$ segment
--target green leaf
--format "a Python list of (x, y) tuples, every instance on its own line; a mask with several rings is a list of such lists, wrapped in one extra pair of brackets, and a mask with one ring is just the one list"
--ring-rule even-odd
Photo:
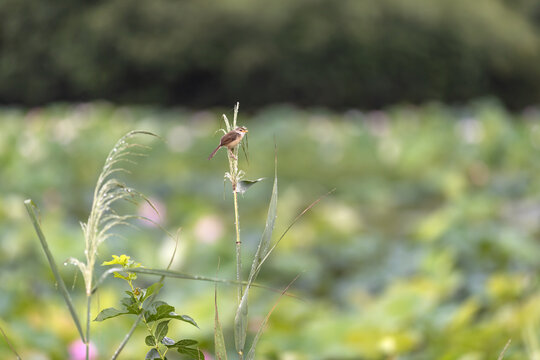
[(160, 322), (157, 326), (155, 332), (155, 338), (157, 339), (160, 343), (168, 332), (168, 324), (170, 320), (165, 320), (167, 321)]
[(157, 321), (163, 319), (174, 319), (183, 321), (189, 323), (198, 328), (198, 324), (196, 323), (194, 319), (187, 315), (180, 315), (174, 312), (175, 308), (172, 306), (162, 301), (156, 301), (151, 305), (147, 311), (145, 311), (147, 322), (152, 322)]
[(155, 346), (156, 344), (156, 340), (154, 336), (152, 335), (148, 335), (145, 339), (145, 341), (146, 345), (151, 346)]
[(121, 303), (124, 307), (127, 312), (127, 313), (136, 315), (140, 314), (141, 310), (140, 310), (136, 301), (131, 295), (130, 297), (126, 297), (121, 300)]
[(174, 340), (166, 336), (162, 339), (162, 341), (160, 342), (168, 347), (174, 347), (176, 344)]
[[(24, 203), (39, 240), (44, 251), (57, 284), (63, 296), (70, 313), (78, 331), (82, 341), (85, 342), (85, 338), (80, 321), (66, 286), (58, 270), (58, 268), (52, 254), (48, 248), (48, 244), (42, 230), (37, 216), (35, 211), (37, 207), (31, 199), (26, 199)], [(78, 265), (82, 272), (83, 272), (81, 267), (84, 265)]]
[(232, 283), (236, 283), (235, 281), (223, 279), (202, 276), (189, 274), (184, 273), (175, 271), (158, 269), (144, 268), (138, 268), (130, 271), (137, 273), (142, 274), (162, 276), (166, 277), (183, 279), (203, 281), (225, 283), (229, 284)]
[(129, 280), (129, 277), (127, 276), (125, 276), (121, 274), (118, 272), (114, 272), (114, 277), (116, 278), (120, 278), (127, 281)]
[(136, 300), (131, 293), (127, 293), (131, 296), (122, 298), (121, 303), (123, 305), (126, 307), (131, 306), (135, 304), (137, 304)]
[(196, 340), (188, 339), (184, 339), (179, 341), (174, 345), (186, 347), (190, 346), (195, 345), (198, 343)]
[(215, 308), (215, 315), (214, 334), (215, 352), (215, 356), (217, 360), (227, 360), (227, 353), (222, 327), (219, 318), (217, 302), (217, 284), (215, 284), (215, 302), (214, 300)]
[(121, 311), (114, 308), (108, 308), (101, 311), (94, 320), (95, 321), (102, 321), (122, 315), (129, 314), (131, 314), (129, 312)]
[(235, 316), (234, 323), (234, 333), (235, 343), (236, 349), (238, 353), (242, 352), (243, 354), (247, 332), (248, 314), (248, 295), (249, 288), (246, 288), (239, 305)]
[(237, 193), (244, 194), (250, 187), (259, 182), (265, 179), (263, 178), (258, 178), (260, 179), (252, 180), (243, 180), (237, 183)]
[(158, 282), (151, 285), (151, 286), (147, 288), (145, 293), (143, 297), (139, 300), (142, 302), (143, 302), (150, 296), (155, 293), (157, 295), (162, 287), (163, 285), (163, 283)]
[(145, 317), (147, 322), (151, 322), (159, 320), (165, 318), (170, 317), (168, 313), (174, 312), (174, 307), (162, 301), (157, 301), (152, 303), (147, 311), (145, 311)]
[(277, 215), (278, 184), (277, 179), (277, 163), (276, 165), (273, 188), (269, 206), (265, 228), (254, 257), (246, 288), (236, 312), (234, 326), (235, 344), (237, 352), (244, 352), (245, 341), (247, 333), (248, 311), (248, 300), (250, 287), (255, 280), (260, 270), (260, 266), (268, 254)]
[(260, 268), (259, 266), (267, 254), (270, 246), (271, 241), (277, 215), (278, 186), (277, 177), (277, 173), (276, 173), (273, 186), (267, 217), (265, 228), (262, 235), (256, 252), (253, 261), (250, 273), (248, 283), (248, 287), (256, 278), (259, 272)]
[(157, 313), (158, 312), (158, 308), (164, 305), (170, 306), (165, 302), (163, 301), (154, 301), (149, 307), (147, 311), (149, 314), (153, 315)]
[(150, 350), (146, 353), (145, 360), (161, 359), (161, 357), (158, 351), (154, 348)]
[(199, 360), (204, 360), (204, 354), (198, 349), (191, 348), (187, 347), (179, 347), (178, 350), (178, 352), (187, 356), (193, 359)]
[(198, 325), (193, 318), (187, 315), (179, 315), (173, 312), (171, 312), (165, 317), (163, 318), (170, 318), (183, 321), (189, 323), (198, 328), (200, 327)]

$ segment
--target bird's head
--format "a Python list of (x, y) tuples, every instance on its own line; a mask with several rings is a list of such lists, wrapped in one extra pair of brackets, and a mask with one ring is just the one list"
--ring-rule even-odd
[(243, 134), (248, 133), (248, 129), (246, 127), (242, 126), (235, 128), (235, 132), (236, 132), (243, 135)]

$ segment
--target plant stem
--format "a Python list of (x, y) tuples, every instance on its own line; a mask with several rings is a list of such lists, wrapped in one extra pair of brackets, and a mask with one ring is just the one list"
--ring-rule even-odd
[(90, 336), (90, 326), (91, 306), (91, 294), (87, 294), (87, 310), (86, 337), (85, 341), (86, 345), (86, 360), (89, 360), (89, 356)]
[[(154, 336), (152, 329), (149, 325), (144, 315), (143, 305), (140, 301), (139, 297), (135, 295), (135, 299), (137, 303), (137, 305), (141, 312), (141, 318), (147, 329), (147, 330), (151, 336)], [(159, 343), (158, 345), (157, 340), (156, 338), (156, 343), (154, 348), (155, 348), (159, 355), (161, 359), (165, 359), (165, 353), (161, 354), (159, 347)], [(128, 280), (128, 283), (131, 289), (132, 293), (136, 290), (134, 288), (131, 280)]]
[(21, 358), (11, 343), (9, 339), (2, 328), (3, 327), (0, 327), (0, 331), (3, 337), (10, 349), (15, 355), (17, 359), (17, 360), (21, 360)]
[(237, 189), (233, 189), (234, 204), (235, 216), (236, 241), (236, 253), (237, 271), (237, 275), (236, 279), (238, 283), (237, 287), (238, 303), (240, 303), (243, 293), (242, 278), (241, 269), (242, 271), (241, 254), (241, 245), (239, 225), (238, 206), (238, 196), (236, 190)]
[[(234, 168), (235, 172), (232, 178), (232, 185), (234, 204), (235, 219), (236, 241), (235, 243), (236, 247), (236, 261), (237, 265), (236, 272), (237, 290), (238, 306), (240, 306), (242, 299), (243, 295), (242, 274), (241, 250), (240, 229), (239, 224), (238, 203), (237, 182), (237, 160), (233, 160), (234, 164)], [(239, 360), (243, 360), (243, 351), (239, 350), (238, 352)]]
[[(145, 318), (143, 314), (142, 319), (142, 320), (146, 327), (148, 331), (151, 336), (155, 336), (154, 335), (151, 328), (148, 323), (147, 323)], [(154, 348), (155, 348), (159, 355), (161, 359), (164, 359), (164, 355), (166, 354), (161, 354), (159, 347), (159, 343), (158, 345), (157, 340), (156, 338), (156, 344)]]
[(111, 358), (111, 360), (116, 360), (120, 353), (123, 349), (132, 335), (142, 318), (143, 314), (141, 313), (137, 318), (136, 320), (128, 332), (115, 352)]

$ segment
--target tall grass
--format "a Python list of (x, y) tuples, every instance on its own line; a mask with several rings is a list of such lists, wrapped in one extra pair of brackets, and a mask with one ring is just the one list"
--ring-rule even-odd
[[(319, 199), (307, 207), (289, 226), (272, 246), (273, 233), (277, 216), (278, 187), (277, 168), (277, 147), (275, 153), (274, 178), (265, 227), (252, 261), (250, 271), (246, 282), (242, 282), (242, 263), (241, 258), (242, 246), (240, 232), (238, 193), (243, 194), (254, 184), (264, 179), (261, 178), (254, 180), (243, 180), (245, 172), (239, 168), (239, 152), (240, 144), (231, 151), (227, 152), (228, 158), (229, 172), (225, 172), (225, 179), (230, 180), (233, 202), (235, 233), (236, 275), (237, 285), (237, 304), (234, 321), (234, 334), (236, 354), (239, 360), (253, 360), (258, 341), (269, 319), (277, 304), (271, 309), (255, 334), (249, 348), (245, 347), (248, 330), (248, 303), (250, 290), (254, 285), (263, 264), (268, 258), (277, 245), (289, 230), (300, 218), (304, 214), (321, 199)], [(215, 320), (214, 329), (215, 351), (216, 358), (220, 360), (227, 359), (227, 355), (221, 323), (219, 319), (216, 287), (215, 294)], [(231, 131), (237, 127), (239, 105), (238, 102), (234, 108), (233, 122), (231, 124), (226, 115), (223, 115), (225, 126), (224, 133)], [(297, 277), (281, 292), (281, 296), (286, 294), (289, 288)]]
[(56, 263), (41, 228), (36, 212), (36, 206), (30, 199), (25, 201), (25, 205), (29, 214), (56, 281), (64, 298), (82, 341), (86, 344), (86, 359), (89, 359), (91, 311), (92, 296), (95, 291), (94, 284), (95, 267), (99, 246), (113, 236), (111, 229), (120, 225), (129, 225), (129, 220), (140, 216), (128, 214), (124, 215), (120, 214), (113, 209), (113, 205), (120, 200), (126, 200), (130, 202), (136, 202), (140, 200), (149, 202), (143, 194), (128, 186), (118, 178), (118, 174), (128, 172), (118, 164), (134, 163), (133, 157), (145, 155), (142, 151), (148, 147), (132, 141), (133, 136), (142, 135), (157, 136), (152, 133), (144, 131), (131, 131), (121, 138), (110, 151), (100, 174), (94, 191), (92, 207), (86, 223), (81, 222), (85, 244), (84, 256), (85, 262), (71, 256), (66, 262), (77, 266), (81, 273), (85, 284), (86, 304), (86, 325), (84, 331), (68, 291), (62, 278), (59, 273)]

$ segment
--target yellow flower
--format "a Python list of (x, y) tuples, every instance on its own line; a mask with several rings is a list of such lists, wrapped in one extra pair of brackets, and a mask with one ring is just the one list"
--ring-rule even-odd
[(130, 256), (124, 255), (124, 254), (120, 256), (112, 255), (113, 259), (113, 260), (103, 262), (102, 265), (120, 265), (124, 267), (127, 266), (130, 259)]

